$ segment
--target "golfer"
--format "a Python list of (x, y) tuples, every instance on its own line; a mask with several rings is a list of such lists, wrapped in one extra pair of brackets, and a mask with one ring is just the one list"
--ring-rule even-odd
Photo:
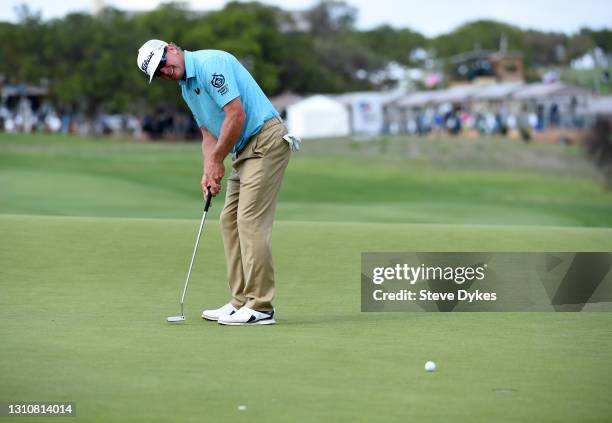
[(149, 83), (155, 77), (178, 82), (184, 98), (202, 132), (203, 174), (201, 185), (204, 194), (218, 195), (225, 172), (224, 158), (232, 153), (232, 171), (228, 178), (225, 202), (220, 218), (231, 298), (230, 302), (217, 309), (203, 311), (202, 318), (229, 325), (275, 324), (273, 302), (275, 286), (274, 273), (271, 251), (271, 233), (277, 197), (285, 170), (292, 150), (299, 148), (299, 141), (287, 135), (287, 130), (274, 107), (250, 74), (235, 57), (225, 51), (213, 50), (187, 51), (174, 44), (158, 40), (149, 40), (138, 51), (137, 66), (149, 76)]

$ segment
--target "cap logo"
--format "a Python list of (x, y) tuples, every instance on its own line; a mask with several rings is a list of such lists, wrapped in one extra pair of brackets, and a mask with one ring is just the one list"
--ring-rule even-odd
[(146, 74), (148, 66), (155, 52), (151, 51), (147, 58), (143, 61), (141, 65), (141, 68)]

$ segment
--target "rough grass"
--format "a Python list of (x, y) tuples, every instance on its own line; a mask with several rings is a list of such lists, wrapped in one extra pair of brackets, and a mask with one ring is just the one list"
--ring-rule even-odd
[[(517, 141), (501, 140), (429, 140), (393, 138), (386, 143), (386, 150), (382, 151), (377, 147), (379, 141), (322, 140), (305, 142), (304, 150), (292, 158), (279, 199), (278, 218), (284, 220), (394, 222), (409, 223), (525, 224), (603, 227), (612, 226), (612, 194), (603, 189), (593, 169), (575, 146), (527, 145)], [(0, 194), (6, 201), (0, 203), (0, 213), (97, 216), (189, 218), (200, 201), (201, 158), (198, 144), (157, 144), (76, 139), (53, 136), (9, 137), (4, 135), (0, 137)], [(215, 217), (221, 208), (218, 200), (212, 213)]]

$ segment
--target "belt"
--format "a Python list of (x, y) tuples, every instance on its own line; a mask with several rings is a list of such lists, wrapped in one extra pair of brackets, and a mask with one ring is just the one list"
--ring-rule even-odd
[(271, 127), (279, 124), (283, 124), (283, 120), (278, 116), (276, 116), (267, 120), (266, 120), (258, 132), (250, 137), (248, 141), (245, 145), (241, 150), (234, 153), (234, 157), (236, 157), (240, 155), (251, 141), (256, 136), (265, 130), (266, 130)]
[(277, 116), (275, 117), (274, 117), (265, 121), (260, 130), (258, 133), (259, 133), (269, 128), (278, 124), (282, 124), (283, 122), (281, 118)]

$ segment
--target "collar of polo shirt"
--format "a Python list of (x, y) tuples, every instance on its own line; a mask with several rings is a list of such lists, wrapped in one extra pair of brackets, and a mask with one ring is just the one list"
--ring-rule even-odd
[(194, 77), (195, 77), (195, 65), (193, 60), (192, 53), (188, 51), (184, 51), (185, 76), (185, 78), (181, 80), (178, 81), (181, 86), (185, 85), (186, 84), (188, 79)]

